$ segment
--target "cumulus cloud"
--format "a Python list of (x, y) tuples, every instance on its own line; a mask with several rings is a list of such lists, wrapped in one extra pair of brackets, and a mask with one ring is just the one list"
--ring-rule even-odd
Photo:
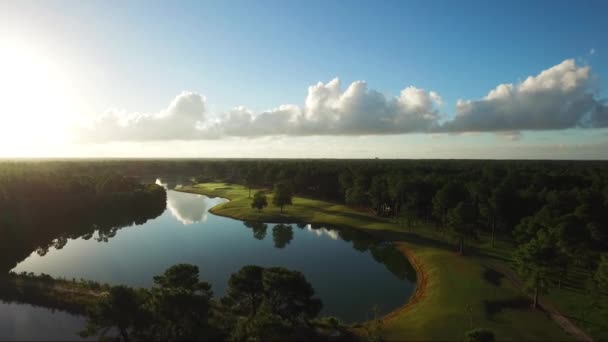
[(374, 90), (370, 90), (364, 81), (353, 82), (342, 92), (340, 80), (336, 78), (325, 84), (321, 82), (309, 87), (304, 106), (290, 105), (283, 105), (275, 109), (260, 113), (256, 113), (244, 107), (238, 107), (222, 115), (218, 121), (207, 129), (229, 136), (298, 135), (354, 135), (420, 132), (428, 130), (438, 121), (438, 108), (441, 104), (441, 99), (438, 94), (413, 87), (405, 88), (398, 97), (390, 98)]
[(410, 86), (401, 90), (398, 96), (390, 97), (372, 89), (363, 81), (354, 81), (343, 90), (338, 77), (326, 83), (320, 82), (309, 87), (303, 105), (286, 104), (267, 111), (256, 112), (242, 105), (231, 110), (213, 115), (207, 112), (206, 98), (199, 94), (190, 92), (182, 92), (163, 110), (157, 113), (127, 113), (123, 111), (108, 111), (89, 128), (82, 131), (84, 139), (96, 141), (126, 141), (214, 139), (224, 137), (252, 137), (285, 135), (296, 136), (327, 135), (376, 135), (420, 132), (425, 133), (500, 132), (514, 141), (519, 138), (518, 132), (524, 130), (555, 130), (571, 128), (608, 127), (608, 107), (605, 102), (597, 97), (595, 81), (589, 66), (578, 66), (571, 58), (517, 84), (500, 84), (480, 100), (457, 100), (456, 113), (452, 119), (443, 120), (439, 110), (442, 105), (442, 100), (438, 93)]
[(591, 76), (589, 66), (577, 66), (574, 60), (569, 59), (542, 72), (536, 76), (531, 76), (519, 84), (501, 84), (489, 92), (487, 96), (479, 100), (458, 100), (456, 107), (456, 114), (454, 119), (443, 124), (442, 130), (459, 132), (466, 131), (492, 132), (530, 130), (555, 130), (579, 127), (606, 127), (608, 123), (608, 113), (606, 105), (595, 96), (593, 80)]
[(84, 131), (83, 136), (90, 140), (167, 140), (212, 139), (226, 136), (239, 137), (253, 137), (277, 135), (346, 135), (389, 134), (427, 131), (437, 124), (441, 99), (437, 92), (429, 91), (411, 86), (402, 90), (399, 96), (390, 98), (374, 90), (369, 89), (365, 81), (355, 81), (342, 91), (340, 81), (336, 78), (325, 84), (321, 82), (308, 88), (308, 93), (303, 106), (285, 104), (271, 110), (257, 113), (243, 106), (210, 117), (206, 111), (206, 102), (204, 97), (195, 93), (185, 92), (176, 97), (165, 110), (154, 114), (128, 113), (121, 111), (109, 111), (95, 122), (91, 128)]
[(93, 122), (91, 126), (81, 129), (82, 137), (92, 141), (121, 141), (128, 140), (133, 141), (187, 139), (197, 139), (200, 134), (200, 127), (206, 120), (206, 99), (202, 95), (191, 92), (182, 92), (170, 103), (166, 109), (156, 113), (132, 113), (116, 110), (109, 110)]

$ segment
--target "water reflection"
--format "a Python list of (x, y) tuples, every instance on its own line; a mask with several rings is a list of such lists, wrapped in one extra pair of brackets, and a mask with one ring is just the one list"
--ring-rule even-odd
[[(69, 241), (79, 239), (88, 240), (95, 236), (96, 242), (107, 242), (116, 235), (120, 229), (136, 225), (142, 225), (148, 221), (161, 215), (166, 209), (164, 194), (162, 198), (155, 198), (146, 202), (134, 204), (121, 201), (116, 201), (110, 204), (106, 204), (102, 210), (94, 210), (90, 208), (69, 215), (49, 216), (43, 216), (32, 218), (33, 223), (16, 226), (9, 226), (0, 225), (0, 275), (7, 272), (33, 252), (40, 256), (44, 256), (51, 250), (60, 250), (65, 248)], [(27, 207), (21, 211), (27, 215)]]
[(227, 200), (222, 198), (211, 198), (204, 196), (178, 192), (169, 190), (167, 193), (167, 207), (176, 220), (185, 225), (190, 225), (201, 222), (205, 222), (207, 219), (208, 210), (216, 205), (227, 202)]
[(283, 248), (292, 241), (294, 235), (292, 227), (290, 225), (282, 224), (277, 224), (273, 229), (273, 240), (275, 248)]
[(181, 187), (185, 184), (185, 185), (192, 184), (192, 181), (190, 177), (178, 177), (172, 176), (174, 177), (160, 177), (146, 178), (142, 178), (142, 181), (149, 182), (154, 182), (158, 185), (162, 186), (167, 190), (172, 190), (177, 189)]
[(5, 341), (18, 340), (22, 341), (43, 340), (83, 340), (77, 333), (85, 328), (85, 319), (84, 317), (40, 307), (36, 307), (28, 304), (6, 303), (0, 302), (0, 340)]
[(223, 198), (210, 198), (206, 196), (175, 191), (171, 189), (179, 189), (182, 185), (183, 179), (168, 179), (156, 178), (155, 183), (164, 187), (167, 191), (167, 208), (174, 218), (183, 225), (190, 225), (207, 221), (207, 214), (209, 209), (219, 204), (229, 201)]
[(260, 222), (244, 222), (245, 226), (252, 229), (253, 233), (253, 237), (258, 240), (262, 240), (266, 237), (268, 225), (264, 223)]
[(313, 229), (311, 224), (307, 224), (305, 227), (307, 231), (312, 232), (318, 236), (322, 236), (325, 235), (329, 237), (334, 240), (337, 240), (339, 237), (339, 232), (335, 230), (331, 229), (326, 229), (328, 228), (322, 227), (317, 229)]
[[(392, 242), (375, 237), (369, 233), (345, 227), (333, 227), (325, 225), (297, 223), (296, 226), (302, 230), (311, 233), (320, 238), (328, 237), (332, 240), (340, 240), (351, 242), (354, 249), (361, 253), (369, 252), (375, 261), (385, 266), (387, 270), (401, 280), (407, 280), (413, 283), (416, 279), (415, 271), (401, 252), (397, 250)], [(294, 234), (292, 225), (284, 224), (275, 224), (272, 230), (273, 243), (276, 248), (283, 249), (294, 240)], [(252, 229), (253, 237), (259, 240), (263, 240), (267, 235), (268, 224), (259, 222), (244, 222), (245, 227)]]
[[(22, 246), (19, 258), (9, 256), (9, 268), (18, 260), (26, 259), (14, 268), (15, 272), (47, 273), (55, 277), (82, 278), (103, 282), (150, 287), (152, 276), (162, 273), (167, 267), (179, 263), (193, 263), (202, 270), (202, 278), (211, 283), (216, 296), (222, 296), (231, 273), (248, 264), (267, 266), (281, 266), (300, 271), (305, 274), (324, 303), (324, 314), (337, 316), (348, 322), (364, 319), (373, 304), (379, 304), (387, 311), (404, 303), (414, 289), (415, 273), (403, 255), (390, 243), (362, 231), (315, 224), (272, 224), (256, 222), (243, 222), (206, 213), (209, 208), (226, 200), (178, 192), (169, 190), (167, 194), (167, 210), (159, 217), (143, 225), (121, 230), (102, 229), (102, 237), (107, 238), (108, 243), (95, 243), (99, 239), (90, 225), (87, 229), (75, 229), (78, 234), (49, 233), (42, 244), (38, 242)], [(0, 246), (16, 246), (22, 240), (16, 239), (5, 243), (0, 238)], [(173, 229), (185, 224), (191, 225), (191, 229)], [(377, 291), (373, 284), (382, 284), (382, 291)], [(42, 246), (39, 253), (25, 254)], [(5, 253), (0, 247), (0, 261)], [(65, 237), (76, 239), (66, 243)], [(117, 227), (116, 221), (107, 227)], [(66, 224), (65, 231), (73, 230)]]

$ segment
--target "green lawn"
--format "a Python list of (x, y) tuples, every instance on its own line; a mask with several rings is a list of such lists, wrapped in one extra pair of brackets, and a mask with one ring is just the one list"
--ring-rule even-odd
[[(251, 208), (251, 200), (248, 196), (249, 192), (248, 188), (240, 185), (220, 183), (205, 183), (192, 186), (187, 186), (177, 190), (217, 197), (224, 197), (232, 201), (213, 207), (210, 212), (217, 215), (230, 217), (245, 221), (263, 221), (267, 223), (295, 222), (316, 223), (341, 226), (348, 226), (363, 229), (394, 231), (402, 232), (402, 228), (386, 220), (367, 213), (358, 211), (346, 206), (325, 201), (299, 197), (293, 197), (293, 205), (285, 206), (282, 213), (279, 208), (272, 205), (272, 193), (267, 193), (268, 202), (269, 206), (261, 211), (256, 210)], [(255, 188), (252, 192), (252, 197), (256, 190)]]
[(418, 340), (422, 339), (449, 340), (462, 338), (465, 332), (473, 327), (483, 327), (493, 330), (498, 340), (563, 340), (569, 338), (556, 323), (550, 320), (545, 313), (530, 309), (529, 300), (493, 267), (482, 259), (473, 257), (462, 257), (448, 250), (413, 241), (402, 243), (402, 248), (412, 254), (417, 262), (426, 284), (421, 297), (413, 304), (385, 320), (383, 335), (387, 340)]
[[(412, 302), (382, 319), (381, 335), (387, 340), (461, 340), (465, 332), (473, 327), (483, 327), (493, 329), (498, 340), (572, 340), (544, 312), (530, 309), (528, 300), (494, 265), (508, 254), (508, 245), (500, 244), (491, 252), (485, 248), (471, 256), (460, 256), (455, 253), (453, 244), (443, 241), (440, 235), (427, 228), (416, 228), (416, 234), (406, 232), (404, 228), (388, 220), (341, 205), (324, 201), (297, 197), (293, 198), (293, 205), (285, 207), (283, 214), (272, 203), (272, 194), (268, 194), (269, 207), (260, 212), (251, 208), (248, 189), (240, 185), (220, 183), (206, 183), (182, 188), (181, 191), (228, 198), (232, 201), (214, 207), (211, 212), (215, 214), (245, 220), (272, 222), (299, 222), (346, 226), (360, 229), (373, 230), (400, 240), (399, 247), (413, 261), (419, 272), (419, 289)], [(363, 333), (367, 330), (365, 325), (356, 327), (358, 332)]]
[(552, 289), (547, 297), (563, 312), (567, 313), (570, 319), (592, 336), (601, 341), (608, 341), (608, 298), (591, 295), (586, 290), (586, 285), (581, 276), (586, 275), (582, 270), (577, 270), (576, 274), (571, 275), (569, 281), (562, 285), (562, 289)]

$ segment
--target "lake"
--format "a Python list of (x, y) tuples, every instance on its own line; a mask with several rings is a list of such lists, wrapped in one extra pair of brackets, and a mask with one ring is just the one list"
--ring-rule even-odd
[[(335, 316), (348, 323), (373, 319), (372, 307), (378, 306), (380, 313), (386, 313), (406, 303), (415, 288), (415, 272), (405, 258), (389, 242), (360, 231), (302, 224), (272, 224), (248, 223), (211, 214), (207, 210), (227, 200), (167, 190), (167, 209), (158, 217), (139, 225), (135, 224), (118, 230), (111, 235), (100, 238), (97, 233), (68, 240), (41, 253), (34, 251), (13, 268), (14, 272), (46, 273), (54, 277), (81, 278), (110, 283), (148, 287), (153, 284), (152, 278), (176, 263), (191, 263), (199, 266), (202, 279), (211, 283), (216, 298), (224, 295), (229, 276), (245, 265), (281, 266), (302, 272), (313, 286), (317, 295), (323, 302), (322, 315)], [(12, 309), (4, 304), (0, 308), (0, 317), (19, 315), (20, 310)], [(67, 321), (56, 313), (47, 318)], [(29, 314), (39, 322), (43, 313)], [(0, 339), (7, 337), (0, 332)]]

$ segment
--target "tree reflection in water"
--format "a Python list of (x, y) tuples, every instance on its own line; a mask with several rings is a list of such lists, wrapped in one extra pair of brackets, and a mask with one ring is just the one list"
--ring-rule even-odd
[(96, 236), (95, 240), (99, 242), (107, 242), (116, 235), (119, 230), (125, 227), (142, 224), (161, 215), (166, 207), (166, 194), (161, 187), (162, 192), (157, 190), (146, 194), (138, 194), (136, 200), (131, 196), (124, 195), (114, 196), (107, 200), (92, 202), (91, 206), (72, 212), (68, 215), (52, 215), (30, 212), (23, 210), (17, 211), (28, 215), (37, 217), (17, 218), (12, 224), (0, 225), (0, 275), (5, 274), (34, 251), (41, 256), (45, 255), (51, 248), (62, 249), (70, 239), (90, 239)]
[[(348, 242), (352, 242), (352, 247), (356, 250), (362, 253), (369, 252), (375, 261), (384, 265), (386, 269), (398, 278), (402, 280), (406, 279), (412, 282), (416, 282), (416, 275), (415, 271), (405, 256), (394, 245), (391, 241), (387, 241), (376, 236), (370, 233), (345, 227), (337, 227), (325, 225), (299, 223), (295, 224), (299, 229), (311, 231), (318, 236), (326, 235), (333, 239), (340, 239)], [(294, 236), (292, 225), (284, 224), (277, 224), (272, 228), (274, 246), (281, 249), (284, 248), (293, 240)], [(267, 234), (268, 224), (260, 222), (244, 222), (245, 226), (253, 231), (253, 237), (259, 240), (263, 240)]]

